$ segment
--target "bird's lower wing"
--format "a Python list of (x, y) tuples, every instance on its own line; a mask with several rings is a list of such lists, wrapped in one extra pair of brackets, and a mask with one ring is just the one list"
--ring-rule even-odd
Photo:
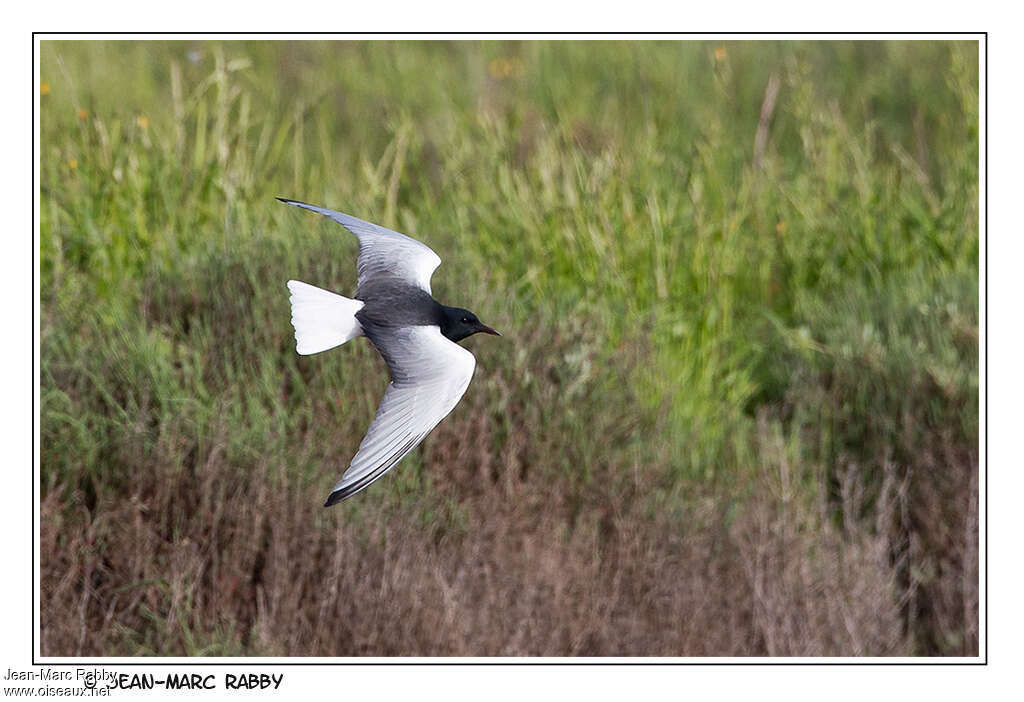
[(438, 327), (415, 326), (389, 330), (383, 335), (367, 333), (387, 361), (393, 379), (386, 391), (375, 416), (353, 460), (341, 479), (334, 487), (325, 506), (330, 506), (360, 491), (382, 476), (417, 446), (440, 421), (452, 411), (467, 389), (475, 368), (475, 359), (471, 353), (443, 336)]

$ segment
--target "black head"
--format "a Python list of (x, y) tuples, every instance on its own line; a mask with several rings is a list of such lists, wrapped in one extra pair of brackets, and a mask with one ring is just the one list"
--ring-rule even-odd
[(498, 332), (483, 323), (471, 312), (465, 309), (453, 307), (441, 306), (442, 317), (440, 325), (442, 334), (453, 342), (457, 342), (479, 332), (500, 336)]

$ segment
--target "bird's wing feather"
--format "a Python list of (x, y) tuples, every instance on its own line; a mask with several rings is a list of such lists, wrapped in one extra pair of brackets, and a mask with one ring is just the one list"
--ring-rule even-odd
[(319, 213), (340, 224), (357, 237), (360, 249), (357, 264), (358, 286), (362, 287), (367, 280), (381, 278), (395, 278), (415, 285), (431, 293), (430, 280), (433, 273), (442, 261), (435, 252), (420, 242), (405, 235), (343, 213), (297, 201), (281, 198), (276, 198), (283, 202)]
[(392, 468), (406, 455), (446, 416), (452, 411), (467, 389), (475, 368), (475, 358), (470, 352), (444, 337), (437, 326), (411, 326), (368, 334), (388, 364), (392, 377), (375, 416), (350, 466), (333, 489), (327, 502), (328, 506), (359, 492)]

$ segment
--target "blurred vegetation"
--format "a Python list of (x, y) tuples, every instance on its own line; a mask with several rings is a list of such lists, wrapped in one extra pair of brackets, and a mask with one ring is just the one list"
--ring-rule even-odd
[[(546, 512), (557, 499), (567, 540), (581, 528), (678, 531), (712, 501), (707, 529), (735, 535), (763, 497), (765, 473), (785, 469), (787, 487), (814, 501), (819, 533), (854, 522), (865, 539), (883, 538), (887, 593), (901, 623), (884, 645), (797, 642), (757, 633), (757, 587), (750, 592), (750, 651), (729, 642), (694, 655), (786, 653), (973, 655), (977, 650), (978, 270), (978, 53), (972, 42), (43, 42), (41, 54), (42, 531), (55, 552), (75, 548), (85, 532), (91, 557), (44, 559), (44, 655), (303, 652), (308, 655), (421, 650), (379, 637), (284, 645), (256, 604), (268, 550), (237, 555), (256, 594), (220, 605), (215, 621), (161, 578), (188, 539), (205, 543), (194, 588), (221, 588), (208, 573), (237, 543), (216, 541), (225, 525), (273, 544), (279, 523), (220, 517), (233, 497), (303, 514), (295, 534), (343, 530), (349, 548), (373, 548), (374, 522), (384, 519), (427, 525), (442, 558), (449, 539), (467, 539), (491, 499), (474, 484), (485, 476), (524, 504)], [(469, 342), (479, 361), (465, 402), (420, 450), (358, 499), (326, 512), (318, 506), (358, 444), (386, 381), (383, 366), (363, 341), (308, 359), (294, 354), (285, 281), (291, 277), (349, 294), (355, 283), (356, 241), (337, 226), (274, 201), (278, 195), (323, 204), (397, 229), (428, 243), (445, 261), (433, 279), (436, 298), (472, 309), (507, 337)], [(589, 644), (523, 642), (519, 652), (686, 655), (691, 650), (649, 632), (627, 651), (594, 635)], [(161, 554), (146, 577), (110, 555), (124, 548), (117, 522), (132, 519)], [(61, 627), (92, 618), (102, 623), (88, 639)], [(490, 652), (470, 637), (449, 651)], [(734, 553), (710, 550), (725, 560), (745, 557), (742, 538)], [(823, 543), (806, 543), (807, 559), (822, 558)], [(462, 482), (445, 480), (458, 463), (467, 465)], [(482, 450), (444, 448), (467, 440)]]

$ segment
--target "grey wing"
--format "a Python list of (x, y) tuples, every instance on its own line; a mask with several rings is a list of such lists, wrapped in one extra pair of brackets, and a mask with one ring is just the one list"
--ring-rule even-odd
[(360, 491), (382, 476), (418, 445), (439, 422), (452, 411), (467, 389), (475, 368), (475, 359), (470, 352), (444, 337), (437, 326), (411, 326), (388, 331), (385, 337), (371, 337), (389, 365), (392, 378), (369, 429), (349, 467), (332, 490), (325, 506), (330, 506)]
[(277, 197), (280, 201), (322, 214), (340, 224), (358, 238), (360, 250), (357, 265), (358, 285), (360, 289), (369, 279), (384, 278), (395, 278), (417, 286), (431, 294), (430, 281), (433, 272), (442, 262), (435, 252), (420, 242), (405, 235), (343, 213), (297, 201)]

